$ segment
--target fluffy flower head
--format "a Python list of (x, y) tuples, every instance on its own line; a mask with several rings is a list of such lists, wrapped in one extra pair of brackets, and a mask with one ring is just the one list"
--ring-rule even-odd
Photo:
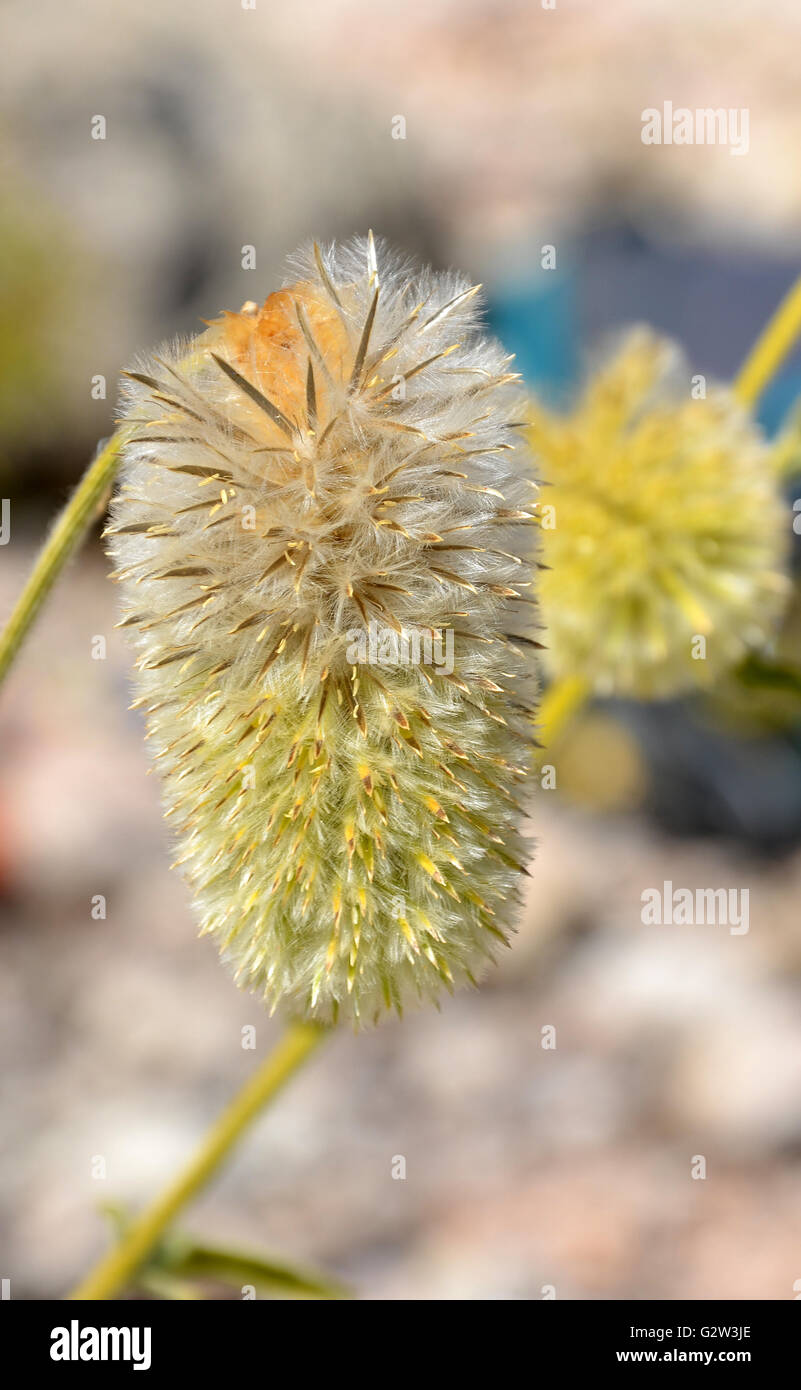
[(214, 322), (202, 336), (142, 359), (127, 376), (122, 421), (131, 429), (112, 515), (110, 544), (138, 657), (137, 679), (182, 865), (206, 932), (214, 933), (241, 982), (307, 1016), (372, 1021), (381, 1011), (473, 979), (503, 937), (523, 855), (516, 793), (529, 756), (531, 610), (525, 549), (532, 499), (518, 388), (500, 348), (481, 334), (474, 289), (458, 277), (417, 270), (369, 239), (300, 254), (285, 288)]
[(713, 386), (693, 399), (690, 373), (673, 344), (644, 330), (634, 330), (616, 355), (590, 382), (573, 414), (558, 417), (535, 404), (530, 437), (547, 486), (542, 495), (542, 557), (547, 566), (540, 587), (548, 670), (553, 677), (581, 676), (600, 694), (664, 698), (712, 681), (750, 647), (765, 642), (782, 602), (788, 525), (768, 447), (730, 392)]

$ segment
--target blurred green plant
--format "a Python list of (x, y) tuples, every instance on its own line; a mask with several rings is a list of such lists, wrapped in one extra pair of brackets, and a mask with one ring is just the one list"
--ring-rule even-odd
[[(353, 1296), (349, 1289), (326, 1276), (275, 1256), (249, 1250), (232, 1249), (201, 1241), (184, 1232), (172, 1229), (152, 1250), (149, 1258), (132, 1277), (130, 1287), (166, 1299), (185, 1301), (205, 1299), (209, 1287), (220, 1286), (241, 1298), (245, 1288), (252, 1288), (265, 1298), (329, 1300), (343, 1300)], [(102, 1209), (110, 1223), (115, 1241), (122, 1241), (129, 1233), (134, 1221), (127, 1209), (116, 1204), (105, 1204)]]
[(54, 364), (52, 327), (63, 313), (65, 300), (65, 283), (58, 260), (53, 256), (53, 240), (48, 218), (22, 198), (18, 191), (0, 205), (0, 264), (14, 268), (14, 273), (0, 276), (0, 446), (3, 457), (21, 439), (35, 432), (44, 400), (52, 401), (58, 380)]

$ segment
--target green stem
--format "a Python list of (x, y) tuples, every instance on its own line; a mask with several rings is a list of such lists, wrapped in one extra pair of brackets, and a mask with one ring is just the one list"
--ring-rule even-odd
[(176, 1215), (209, 1180), (245, 1130), (326, 1036), (328, 1030), (318, 1024), (292, 1022), (276, 1047), (221, 1115), (186, 1168), (144, 1212), (132, 1222), (121, 1239), (69, 1295), (73, 1300), (101, 1300), (111, 1298), (128, 1283), (150, 1254)]
[(32, 572), (0, 638), (0, 681), (2, 681), (45, 599), (67, 561), (82, 540), (114, 476), (120, 449), (125, 437), (119, 430), (105, 445), (88, 468), (77, 488), (61, 513), (39, 554)]
[(791, 350), (801, 331), (801, 276), (786, 295), (762, 332), (747, 357), (734, 383), (735, 393), (746, 406), (753, 407)]

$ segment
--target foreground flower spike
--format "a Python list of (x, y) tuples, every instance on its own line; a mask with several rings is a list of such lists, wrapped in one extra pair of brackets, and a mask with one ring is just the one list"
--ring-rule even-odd
[(215, 935), (241, 982), (299, 1015), (369, 1022), (384, 1011), (470, 981), (504, 940), (523, 860), (518, 786), (529, 768), (534, 634), (527, 551), (535, 522), (518, 384), (501, 349), (479, 332), (476, 289), (455, 276), (414, 269), (370, 238), (298, 255), (288, 287), (214, 322), (202, 336), (142, 359), (126, 377), (123, 418), (136, 432), (124, 448), (120, 489), (113, 504), (110, 547), (138, 652), (137, 681), (168, 811), (205, 931)]
[(573, 415), (557, 416), (535, 404), (530, 438), (546, 484), (541, 509), (544, 574), (540, 585), (547, 667), (552, 678), (581, 678), (598, 693), (649, 698), (670, 696), (713, 682), (721, 671), (767, 640), (787, 589), (783, 571), (791, 527), (777, 485), (771, 452), (747, 414), (726, 389), (710, 386), (705, 397), (693, 398), (691, 373), (674, 345), (641, 328), (628, 334), (616, 356), (591, 380)]

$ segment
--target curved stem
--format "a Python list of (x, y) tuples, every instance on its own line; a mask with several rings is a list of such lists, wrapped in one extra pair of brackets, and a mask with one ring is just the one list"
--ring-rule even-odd
[(125, 437), (119, 430), (103, 447), (86, 471), (80, 483), (58, 518), (39, 554), (31, 574), (0, 638), (0, 682), (3, 679), (45, 599), (67, 561), (79, 544), (92, 521), (116, 470), (118, 455)]
[(547, 748), (552, 745), (572, 717), (587, 700), (591, 692), (590, 683), (581, 676), (561, 678), (553, 682), (546, 691), (541, 702), (538, 722), (542, 744)]
[(244, 1131), (320, 1043), (329, 1030), (314, 1023), (292, 1022), (275, 1048), (224, 1111), (184, 1170), (151, 1205), (131, 1223), (120, 1241), (68, 1295), (73, 1300), (101, 1300), (110, 1298), (128, 1283), (145, 1261), (176, 1215), (210, 1179)]
[(791, 350), (801, 331), (801, 276), (786, 295), (765, 327), (747, 357), (734, 383), (735, 393), (744, 404), (750, 407), (755, 405), (767, 385)]

